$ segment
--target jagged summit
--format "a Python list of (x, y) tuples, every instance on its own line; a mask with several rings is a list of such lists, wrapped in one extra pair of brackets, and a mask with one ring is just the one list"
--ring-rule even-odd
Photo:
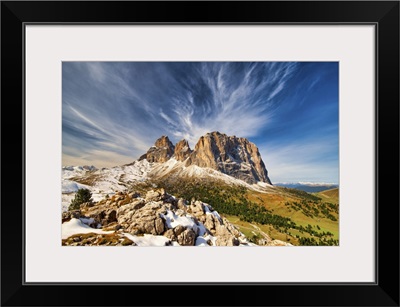
[(218, 171), (251, 184), (261, 181), (271, 184), (266, 168), (256, 145), (245, 138), (233, 136), (229, 136), (218, 131), (214, 131), (206, 134), (199, 139), (193, 151), (190, 148), (187, 140), (181, 140), (174, 146), (170, 141), (167, 136), (163, 136), (156, 141), (154, 146), (151, 147), (146, 154), (142, 156), (139, 160), (145, 159), (149, 162), (159, 162), (163, 163), (173, 157), (178, 161), (184, 162), (184, 166), (188, 167), (193, 165), (204, 168), (210, 168)]
[(168, 136), (163, 136), (156, 140), (154, 146), (150, 147), (146, 154), (142, 155), (139, 159), (139, 161), (145, 159), (149, 162), (156, 162), (163, 163), (167, 161), (173, 156), (175, 149), (175, 147), (169, 139)]
[(184, 161), (189, 157), (192, 152), (192, 150), (191, 150), (187, 140), (183, 139), (182, 140), (178, 142), (175, 146), (174, 158), (179, 161)]
[(193, 152), (187, 161), (185, 166), (194, 165), (202, 167), (208, 167), (242, 180), (252, 184), (261, 181), (271, 184), (268, 174), (260, 154), (256, 145), (250, 142), (245, 138), (239, 138), (235, 136), (231, 136), (215, 131), (202, 136), (197, 143)]

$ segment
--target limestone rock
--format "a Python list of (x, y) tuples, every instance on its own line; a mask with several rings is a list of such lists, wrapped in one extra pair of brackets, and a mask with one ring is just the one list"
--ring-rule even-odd
[(204, 207), (203, 203), (199, 201), (194, 201), (196, 202), (191, 203), (189, 207), (188, 212), (192, 213), (195, 216), (200, 216), (204, 214)]
[[(190, 203), (183, 199), (177, 199), (169, 194), (163, 189), (147, 190), (143, 199), (137, 194), (131, 195), (124, 192), (119, 192), (90, 206), (83, 206), (80, 210), (64, 212), (62, 216), (63, 221), (68, 221), (72, 218), (84, 218), (89, 226), (95, 229), (100, 228), (104, 231), (109, 231), (111, 234), (100, 234), (94, 233), (74, 235), (62, 241), (63, 245), (135, 245), (131, 240), (125, 237), (124, 233), (138, 236), (147, 234), (163, 236), (167, 238), (166, 245), (194, 246), (198, 237), (202, 236), (199, 241), (202, 245), (231, 246), (245, 245), (250, 243), (243, 234), (225, 218), (220, 216), (211, 206), (193, 198)], [(265, 243), (261, 241), (260, 245), (291, 245), (281, 241), (266, 239)], [(91, 217), (94, 221), (87, 222)]]
[(178, 236), (185, 231), (185, 227), (181, 226), (183, 225), (179, 225), (177, 226), (173, 229), (175, 236)]
[[(128, 209), (137, 209), (144, 206), (144, 200), (138, 199), (133, 199), (127, 194), (122, 192), (118, 192), (109, 199), (105, 199), (97, 203), (93, 204), (93, 206), (82, 206), (81, 211), (81, 215), (95, 220), (95, 225), (100, 224), (104, 227), (110, 224), (117, 222), (118, 218), (117, 217), (120, 212)], [(120, 208), (126, 208), (121, 210)]]
[(240, 241), (236, 238), (234, 236), (226, 235), (222, 235), (218, 237), (215, 243), (217, 247), (218, 246), (238, 246), (240, 245)]
[(80, 204), (80, 208), (82, 209), (89, 208), (94, 206), (94, 203), (92, 202), (87, 202)]
[(204, 225), (211, 233), (215, 233), (215, 224), (219, 222), (218, 221), (214, 215), (210, 214), (207, 215), (205, 220)]
[(238, 246), (240, 243), (238, 239), (231, 232), (225, 225), (217, 224), (215, 234), (216, 237), (217, 235), (216, 245), (219, 246)]
[(187, 205), (185, 200), (181, 198), (177, 201), (177, 208), (185, 211), (187, 210)]
[(145, 199), (147, 203), (148, 202), (154, 200), (159, 200), (161, 196), (161, 193), (157, 191), (156, 191), (151, 190), (147, 192), (146, 195)]
[(137, 209), (135, 209), (135, 205), (129, 204), (118, 209), (117, 216), (118, 223), (123, 226), (126, 231), (130, 233), (135, 235), (140, 234), (146, 234), (161, 235), (166, 229), (165, 225), (165, 221), (161, 218), (160, 214), (165, 214), (167, 208), (161, 204), (163, 202), (156, 202), (152, 201)]
[(229, 136), (217, 132), (213, 132), (201, 137), (197, 143), (194, 150), (189, 157), (185, 166), (195, 165), (202, 167), (208, 167), (219, 171), (252, 184), (261, 181), (271, 184), (266, 168), (256, 145), (250, 142), (245, 138), (239, 138), (235, 136)]
[(168, 136), (162, 136), (162, 137), (158, 139), (155, 143), (155, 145), (150, 148), (145, 155), (143, 155), (138, 159), (140, 160), (147, 159), (148, 162), (157, 162), (162, 163), (167, 161), (173, 156), (175, 148), (174, 146), (169, 139)]
[(66, 222), (72, 219), (73, 218), (79, 219), (81, 217), (81, 213), (80, 210), (75, 210), (73, 211), (67, 211), (62, 213), (62, 223)]
[(174, 158), (179, 161), (183, 161), (187, 159), (190, 155), (192, 152), (192, 150), (191, 150), (187, 140), (184, 139), (180, 141), (175, 145)]
[(168, 229), (163, 235), (169, 239), (171, 240), (175, 240), (177, 239), (173, 229)]
[(195, 232), (191, 229), (187, 229), (185, 230), (177, 236), (177, 241), (180, 245), (185, 246), (193, 246), (195, 242), (196, 236)]

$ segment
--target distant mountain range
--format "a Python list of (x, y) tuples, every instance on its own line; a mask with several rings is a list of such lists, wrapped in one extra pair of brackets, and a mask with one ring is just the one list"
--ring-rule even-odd
[(333, 189), (338, 187), (338, 184), (328, 183), (313, 183), (303, 182), (299, 182), (297, 183), (275, 183), (274, 185), (282, 187), (291, 188), (301, 190), (310, 193), (314, 193), (326, 190)]

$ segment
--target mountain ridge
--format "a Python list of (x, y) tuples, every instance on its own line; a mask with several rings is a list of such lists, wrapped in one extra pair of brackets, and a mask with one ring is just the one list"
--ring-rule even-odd
[(210, 168), (244, 181), (250, 184), (254, 184), (258, 182), (263, 182), (272, 185), (271, 181), (268, 176), (268, 172), (262, 159), (257, 146), (245, 138), (227, 135), (218, 131), (214, 131), (201, 136), (195, 146), (194, 150), (191, 150), (187, 140), (182, 139), (175, 146), (165, 135), (156, 140), (146, 153), (139, 157), (139, 161), (146, 159), (150, 163), (156, 162), (160, 163), (164, 163), (173, 158), (184, 163), (187, 168), (193, 165), (203, 168)]

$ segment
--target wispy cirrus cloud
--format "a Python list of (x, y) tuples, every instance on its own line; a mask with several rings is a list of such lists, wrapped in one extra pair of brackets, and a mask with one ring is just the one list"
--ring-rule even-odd
[(178, 138), (186, 137), (193, 146), (200, 136), (207, 132), (217, 130), (232, 135), (239, 135), (243, 137), (250, 137), (256, 135), (262, 127), (266, 126), (273, 116), (277, 102), (272, 100), (284, 89), (286, 83), (296, 72), (297, 63), (200, 63), (191, 76), (191, 84), (176, 90), (178, 94), (171, 99), (171, 104), (161, 109), (160, 116), (168, 122), (170, 132)]

